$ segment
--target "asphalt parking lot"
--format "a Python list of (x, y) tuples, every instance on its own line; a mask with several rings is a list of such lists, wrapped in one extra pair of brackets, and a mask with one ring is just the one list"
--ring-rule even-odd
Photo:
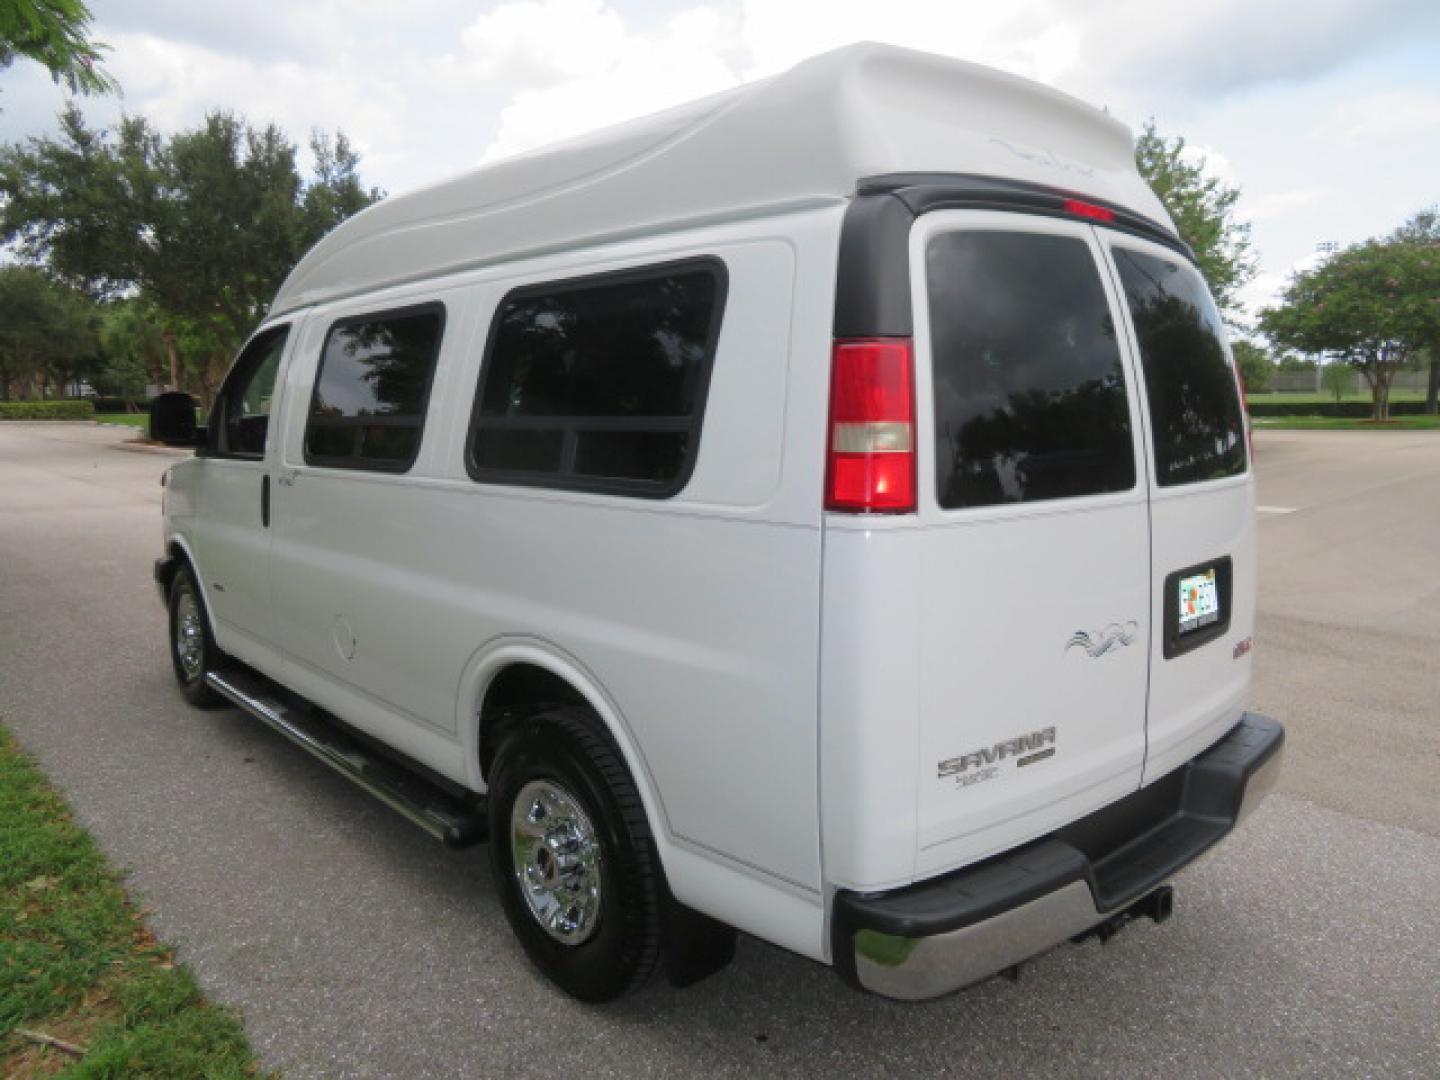
[(149, 574), (160, 540), (158, 478), (175, 454), (125, 448), (130, 431), (87, 426), (0, 423), (0, 718), (37, 757), (138, 893), (158, 934), (176, 944), (211, 996), (241, 1008), (261, 1058), (291, 1079), (351, 1077), (787, 1075), (1440, 1076), (1440, 544), (1440, 436), (1431, 433), (1257, 432), (1262, 576), (1253, 704), (1289, 727), (1288, 766), (1276, 793), (1221, 849), (1177, 880), (1177, 916), (1163, 926), (1138, 925), (1105, 945), (1067, 946), (1027, 966), (1018, 982), (997, 980), (938, 1002), (906, 1006), (857, 994), (822, 967), (747, 938), (727, 971), (685, 992), (659, 982), (615, 1007), (591, 1008), (568, 1001), (531, 971), (509, 933), (488, 879), (484, 848), (452, 853), (238, 711), (194, 712), (175, 693), (165, 650), (165, 619)]

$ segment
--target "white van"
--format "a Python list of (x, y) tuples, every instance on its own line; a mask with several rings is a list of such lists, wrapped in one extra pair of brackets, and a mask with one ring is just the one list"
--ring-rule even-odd
[(1284, 735), (1278, 723), (1245, 712), (1255, 611), (1254, 492), (1242, 406), (1220, 319), (1186, 248), (1135, 168), (1128, 130), (1105, 114), (1040, 85), (950, 59), (866, 44), (809, 60), (783, 75), (380, 202), (332, 232), (297, 265), (228, 377), (204, 429), (184, 396), (156, 404), (155, 434), (200, 450), (169, 470), (159, 582), (170, 606), (174, 670), (191, 701), (238, 703), (453, 845), (489, 839), (496, 891), (528, 955), (571, 995), (605, 1001), (662, 968), (681, 985), (727, 963), (739, 929), (829, 965), (858, 986), (895, 998), (929, 998), (995, 974), (1069, 938), (1170, 911), (1169, 878), (1229, 832), (1274, 780)]

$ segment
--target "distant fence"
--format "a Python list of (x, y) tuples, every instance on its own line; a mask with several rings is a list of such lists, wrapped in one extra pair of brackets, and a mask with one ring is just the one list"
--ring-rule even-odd
[[(1248, 411), (1252, 417), (1316, 416), (1365, 419), (1372, 415), (1372, 405), (1370, 401), (1355, 401), (1285, 402), (1265, 401), (1265, 395), (1248, 396)], [(1389, 408), (1390, 416), (1423, 415), (1425, 403), (1421, 401), (1392, 401)]]
[[(1310, 371), (1273, 372), (1270, 376), (1266, 392), (1311, 393), (1326, 393), (1331, 392), (1323, 383), (1323, 367)], [(1428, 372), (1424, 370), (1397, 372), (1392, 383), (1392, 390), (1411, 390), (1424, 391), (1428, 385)], [(1370, 394), (1369, 386), (1358, 371), (1352, 371), (1347, 374), (1345, 394)]]

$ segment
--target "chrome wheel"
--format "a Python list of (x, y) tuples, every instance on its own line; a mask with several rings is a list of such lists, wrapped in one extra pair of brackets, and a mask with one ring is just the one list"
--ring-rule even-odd
[(192, 681), (198, 678), (202, 672), (204, 651), (204, 625), (198, 603), (193, 593), (186, 591), (179, 596), (176, 605), (174, 644), (177, 659), (186, 679)]
[(590, 938), (597, 927), (601, 903), (601, 846), (595, 828), (577, 800), (552, 780), (536, 780), (525, 784), (517, 794), (511, 811), (511, 853), (515, 878), (532, 916), (552, 938), (569, 945), (578, 945)]

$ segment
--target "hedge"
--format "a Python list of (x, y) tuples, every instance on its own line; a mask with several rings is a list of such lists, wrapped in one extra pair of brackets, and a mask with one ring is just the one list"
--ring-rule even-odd
[(149, 409), (149, 400), (145, 398), (130, 398), (117, 397), (97, 396), (90, 399), (97, 413), (125, 413), (129, 412), (148, 413)]
[[(1335, 418), (1369, 419), (1374, 412), (1370, 401), (1314, 402), (1267, 402), (1251, 396), (1249, 400), (1249, 414), (1255, 417), (1284, 417), (1307, 416)], [(1421, 415), (1425, 414), (1425, 403), (1418, 401), (1391, 401), (1390, 416)]]
[(92, 402), (88, 400), (47, 400), (43, 401), (0, 401), (0, 421), (7, 420), (94, 420), (95, 411)]

